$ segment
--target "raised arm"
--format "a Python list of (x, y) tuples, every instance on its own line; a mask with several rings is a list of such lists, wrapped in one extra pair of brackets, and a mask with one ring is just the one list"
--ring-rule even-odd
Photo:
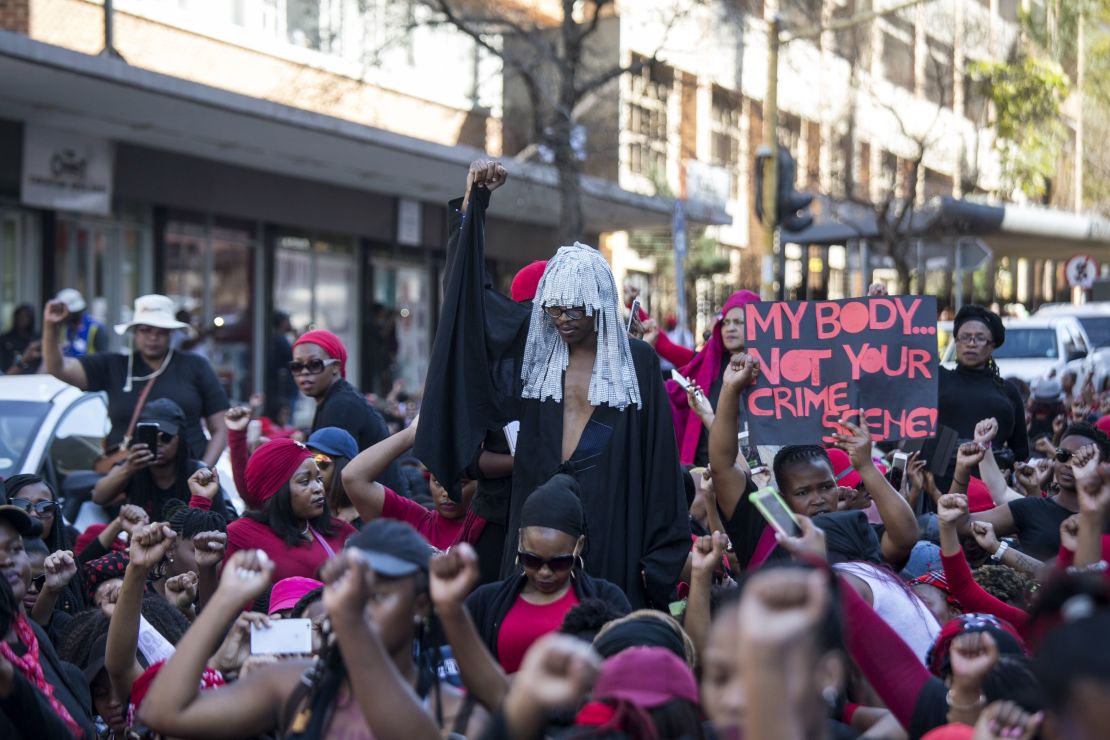
[(69, 310), (63, 302), (51, 299), (44, 308), (43, 323), (42, 350), (45, 371), (56, 378), (82, 390), (88, 390), (88, 381), (84, 368), (77, 359), (63, 357), (60, 346), (62, 327), (70, 314)]
[(757, 381), (760, 373), (759, 361), (748, 354), (734, 354), (724, 372), (721, 391), (709, 439), (709, 462), (718, 502), (725, 519), (731, 519), (747, 485), (746, 476), (736, 461), (739, 453), (738, 438), (738, 416), (742, 390)]
[(440, 740), (439, 728), (409, 683), (403, 678), (381, 640), (376, 626), (370, 627), (364, 614), (367, 602), (373, 592), (374, 574), (357, 550), (347, 550), (328, 563), (325, 572), (326, 585), (323, 597), (347, 672), (353, 694), (373, 737), (382, 740)]
[(385, 497), (384, 490), (380, 484), (376, 483), (377, 479), (399, 456), (412, 447), (415, 441), (418, 421), (418, 416), (409, 427), (386, 438), (358, 454), (343, 470), (342, 479), (344, 490), (362, 519), (367, 522), (379, 518), (382, 514)]
[(224, 415), (224, 423), (228, 433), (228, 445), (234, 485), (242, 498), (246, 491), (245, 472), (250, 453), (248, 449), (246, 431), (251, 418), (251, 408), (244, 406), (230, 408)]
[(297, 663), (281, 663), (251, 673), (232, 684), (204, 692), (199, 691), (200, 680), (209, 658), (219, 647), (227, 630), (240, 614), (244, 604), (251, 603), (270, 585), (274, 565), (263, 552), (256, 550), (238, 552), (228, 562), (215, 595), (178, 644), (174, 654), (158, 674), (138, 712), (140, 721), (163, 735), (179, 737), (233, 738), (275, 733), (279, 730), (282, 709), (300, 674)]
[(696, 540), (692, 549), (691, 577), (686, 609), (683, 620), (683, 627), (690, 636), (699, 654), (703, 655), (707, 643), (711, 619), (711, 595), (714, 573), (721, 563), (725, 550), (727, 537), (720, 531), (714, 531), (711, 535), (700, 537)]
[(492, 712), (497, 711), (509, 689), (509, 682), (503, 670), (484, 644), (465, 605), (465, 598), (479, 582), (478, 557), (470, 545), (462, 543), (453, 547), (446, 553), (435, 556), (431, 562), (430, 585), (431, 597), (458, 666), (464, 685), (477, 701)]
[(893, 564), (905, 563), (918, 540), (919, 530), (914, 513), (908, 502), (891, 485), (875, 465), (872, 459), (872, 438), (862, 415), (860, 425), (853, 424), (846, 417), (839, 422), (842, 431), (834, 433), (836, 445), (848, 454), (854, 469), (860, 476), (867, 491), (877, 508), (885, 528), (881, 541), (883, 560)]
[(140, 628), (142, 597), (146, 582), (152, 568), (158, 565), (172, 548), (176, 540), (176, 534), (166, 523), (155, 523), (144, 526), (135, 532), (131, 542), (129, 560), (110, 623), (105, 654), (105, 665), (116, 697), (124, 704), (128, 703), (133, 683), (144, 670), (136, 658)]
[(974, 441), (985, 449), (983, 460), (979, 463), (979, 470), (981, 478), (988, 488), (990, 492), (992, 500), (996, 506), (1000, 506), (1012, 500), (1022, 498), (1021, 494), (1009, 488), (993, 454), (991, 445), (997, 434), (998, 426), (996, 419), (992, 417), (981, 421), (976, 426), (974, 434)]

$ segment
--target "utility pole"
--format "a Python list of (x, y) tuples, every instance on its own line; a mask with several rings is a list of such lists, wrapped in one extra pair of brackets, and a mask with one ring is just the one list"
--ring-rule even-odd
[(1077, 61), (1076, 92), (1078, 100), (1078, 113), (1076, 123), (1074, 177), (1074, 207), (1076, 213), (1082, 213), (1084, 204), (1084, 94), (1085, 72), (1085, 18), (1081, 8), (1077, 22)]
[(766, 0), (764, 4), (764, 17), (767, 24), (768, 70), (767, 76), (768, 80), (763, 109), (763, 142), (758, 155), (763, 158), (763, 207), (765, 216), (765, 253), (774, 257), (774, 281), (777, 300), (785, 300), (785, 249), (779, 244), (775, 197), (778, 187), (777, 159), (778, 151), (777, 133), (778, 125), (778, 108), (777, 104), (779, 55), (780, 47), (793, 41), (818, 38), (825, 33), (847, 29), (922, 4), (932, 0), (910, 0), (882, 9), (865, 11), (844, 20), (798, 33), (787, 33), (784, 37), (777, 2)]

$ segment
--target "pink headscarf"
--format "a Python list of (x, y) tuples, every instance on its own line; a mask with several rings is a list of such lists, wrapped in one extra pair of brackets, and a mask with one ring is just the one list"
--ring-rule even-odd
[[(710, 339), (688, 364), (679, 370), (684, 376), (698, 384), (704, 393), (708, 394), (721, 369), (722, 360), (729, 354), (723, 343), (721, 320), (731, 309), (760, 301), (760, 297), (752, 291), (741, 290), (731, 294), (725, 303), (712, 330)], [(667, 380), (666, 384), (673, 416), (681, 463), (685, 465), (693, 465), (702, 429), (702, 424), (695, 411), (689, 407), (686, 392), (673, 380)]]

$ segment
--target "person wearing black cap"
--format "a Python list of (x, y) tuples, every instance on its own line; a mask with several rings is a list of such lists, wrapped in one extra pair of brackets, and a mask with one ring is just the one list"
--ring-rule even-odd
[[(20, 508), (8, 504), (6, 497), (0, 497), (0, 577), (7, 582), (15, 603), (15, 609), (8, 628), (0, 637), (0, 662), (5, 662), (38, 690), (74, 737), (94, 738), (95, 734), (92, 720), (90, 695), (79, 670), (59, 659), (46, 633), (27, 616), (23, 600), (30, 582), (30, 563), (23, 545), (23, 536), (39, 536), (41, 526)], [(0, 720), (0, 737), (18, 737), (19, 733), (6, 733), (4, 726), (7, 722)]]
[(1005, 343), (1005, 329), (1000, 317), (982, 306), (968, 305), (960, 309), (954, 321), (957, 366), (953, 371), (940, 367), (938, 390), (938, 424), (955, 429), (961, 441), (973, 441), (975, 427), (982, 419), (997, 419), (999, 430), (996, 438), (1012, 450), (1016, 460), (1023, 461), (1029, 458), (1029, 443), (1026, 429), (1024, 404), (1017, 388), (1002, 379), (991, 354)]
[(245, 550), (235, 553), (225, 566), (218, 589), (159, 674), (137, 710), (141, 722), (161, 734), (179, 737), (243, 737), (270, 734), (286, 737), (426, 737), (439, 735), (439, 726), (469, 735), (485, 721), (482, 711), (467, 711), (468, 704), (459, 691), (439, 681), (432, 664), (433, 651), (426, 642), (431, 605), (428, 593), (428, 571), (433, 549), (409, 524), (389, 520), (375, 520), (348, 540), (346, 548), (324, 568), (324, 600), (336, 642), (326, 645), (316, 661), (286, 660), (264, 666), (232, 684), (203, 692), (183, 692), (180, 687), (197, 685), (208, 660), (243, 607), (269, 588), (274, 563), (260, 550)]
[(466, 606), (487, 647), (507, 673), (516, 673), (528, 648), (540, 637), (559, 628), (567, 612), (586, 598), (601, 598), (627, 613), (631, 608), (627, 597), (614, 583), (589, 576), (582, 568), (586, 539), (586, 525), (576, 480), (567, 474), (557, 474), (534, 491), (526, 500), (522, 510), (517, 552), (518, 571), (507, 579), (480, 587), (467, 598)]
[[(152, 449), (144, 442), (134, 442), (129, 446), (127, 458), (96, 483), (93, 490), (93, 502), (104, 506), (126, 503), (138, 505), (145, 509), (151, 521), (164, 521), (166, 516), (163, 510), (165, 502), (171, 499), (190, 501), (189, 477), (205, 465), (199, 461), (190, 459), (182, 432), (186, 422), (184, 410), (175, 402), (165, 397), (148, 402), (137, 420), (139, 424), (156, 424), (158, 431), (156, 448)], [(227, 503), (225, 493), (221, 490), (211, 502), (210, 508), (223, 516), (226, 521), (234, 519), (234, 511)]]

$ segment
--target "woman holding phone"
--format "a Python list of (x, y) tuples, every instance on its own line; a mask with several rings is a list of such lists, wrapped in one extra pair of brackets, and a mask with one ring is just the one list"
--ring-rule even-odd
[[(117, 506), (125, 503), (138, 505), (146, 511), (151, 521), (162, 521), (166, 519), (164, 508), (166, 502), (172, 499), (185, 502), (190, 500), (188, 478), (198, 470), (205, 467), (204, 463), (190, 458), (182, 435), (185, 425), (185, 413), (177, 403), (166, 397), (147, 402), (136, 424), (136, 436), (129, 448), (127, 458), (96, 483), (93, 490), (93, 502), (105, 506)], [(200, 508), (210, 508), (229, 521), (235, 517), (234, 510), (227, 502), (222, 490), (217, 489), (209, 505), (202, 504)]]
[(481, 586), (466, 599), (466, 606), (487, 647), (506, 673), (516, 673), (529, 647), (542, 636), (559, 629), (567, 612), (587, 598), (600, 598), (625, 613), (632, 610), (626, 595), (613, 583), (587, 575), (582, 568), (582, 554), (586, 545), (586, 525), (576, 482), (570, 475), (558, 474), (535, 490), (526, 500), (523, 508), (518, 548), (518, 572), (505, 580)]

